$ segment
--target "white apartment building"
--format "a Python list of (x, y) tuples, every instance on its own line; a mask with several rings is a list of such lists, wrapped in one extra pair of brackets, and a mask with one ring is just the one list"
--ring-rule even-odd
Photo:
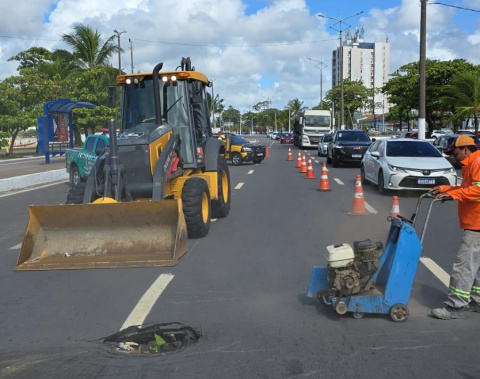
[[(379, 89), (387, 82), (390, 68), (390, 45), (387, 38), (386, 42), (364, 42), (363, 39), (364, 30), (359, 31), (357, 27), (353, 34), (347, 30), (343, 42), (343, 79), (349, 79), (353, 81), (361, 80), (366, 88)], [(340, 82), (339, 60), (340, 54), (340, 46), (332, 52), (332, 86), (337, 86)], [(387, 113), (390, 107), (387, 100), (383, 94), (376, 94), (375, 97), (376, 108), (375, 112), (377, 115)]]

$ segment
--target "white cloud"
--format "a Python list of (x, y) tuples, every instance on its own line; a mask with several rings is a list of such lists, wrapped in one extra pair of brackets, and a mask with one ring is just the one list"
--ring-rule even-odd
[[(313, 106), (319, 102), (319, 71), (307, 57), (326, 61), (328, 67), (323, 70), (323, 95), (331, 88), (331, 54), (338, 44), (338, 34), (329, 28), (331, 21), (317, 17), (316, 13), (323, 13), (321, 3), (314, 2), (311, 10), (305, 0), (268, 0), (262, 9), (253, 14), (246, 14), (247, 4), (239, 0), (191, 0), (180, 5), (178, 0), (100, 0), (16, 0), (15, 6), (0, 15), (0, 35), (14, 38), (1, 38), (0, 51), (0, 79), (15, 74), (16, 62), (5, 62), (8, 58), (32, 46), (43, 46), (50, 49), (63, 47), (61, 41), (62, 34), (71, 32), (73, 23), (83, 23), (97, 29), (105, 39), (113, 34), (113, 30), (123, 31), (121, 42), (125, 53), (122, 57), (122, 69), (130, 71), (130, 55), (128, 39), (132, 38), (135, 71), (149, 71), (161, 60), (167, 69), (174, 69), (183, 57), (190, 56), (195, 67), (214, 80), (216, 90), (227, 104), (246, 110), (250, 106), (267, 98), (272, 99), (272, 106), (282, 109), (292, 98), (299, 98), (307, 106)], [(391, 47), (391, 73), (403, 64), (418, 60), (420, 11), (419, 1), (398, 0), (396, 6), (381, 9), (382, 2), (370, 2), (376, 6), (368, 9), (351, 24), (365, 27), (365, 42), (384, 41), (388, 37)], [(449, 7), (429, 5), (427, 17), (427, 57), (434, 59), (446, 59), (463, 58), (475, 64), (480, 63), (476, 53), (480, 40), (480, 30), (468, 33), (454, 21), (455, 9)], [(480, 0), (465, 0), (462, 5), (480, 8)], [(112, 56), (112, 65), (117, 66), (118, 58)], [(49, 14), (49, 22), (44, 23), (44, 17)]]

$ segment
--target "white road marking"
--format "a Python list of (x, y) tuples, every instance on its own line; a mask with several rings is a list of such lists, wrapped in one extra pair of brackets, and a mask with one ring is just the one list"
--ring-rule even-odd
[(233, 189), (241, 189), (244, 184), (245, 183), (241, 182), (239, 183), (238, 183), (236, 187)]
[(0, 194), (0, 198), (14, 195), (26, 192), (28, 192), (43, 188), (49, 187), (55, 185), (62, 184), (68, 182), (65, 180), (61, 180), (63, 181), (58, 181), (51, 183), (43, 185), (34, 186), (19, 190), (14, 190), (14, 191), (3, 194)]
[(431, 259), (427, 257), (421, 257), (420, 260), (428, 270), (432, 272), (448, 289), (450, 281), (450, 276), (436, 263)]
[(211, 218), (211, 222), (213, 222), (217, 221), (217, 218)]
[(344, 184), (340, 179), (336, 178), (334, 178), (334, 181), (338, 183), (340, 185), (344, 185)]
[(8, 249), (11, 250), (16, 250), (21, 248), (22, 244), (18, 244), (18, 245), (13, 246), (10, 248)]
[(248, 175), (250, 175), (254, 173), (254, 170), (249, 170), (248, 173)]
[(365, 209), (370, 213), (375, 214), (379, 213), (376, 210), (365, 201), (364, 200)]
[(315, 163), (319, 164), (320, 162), (317, 160), (315, 160)]
[(158, 299), (167, 286), (174, 277), (174, 274), (161, 274), (145, 293), (127, 318), (120, 329), (123, 330), (131, 326), (135, 325), (142, 326), (143, 323)]

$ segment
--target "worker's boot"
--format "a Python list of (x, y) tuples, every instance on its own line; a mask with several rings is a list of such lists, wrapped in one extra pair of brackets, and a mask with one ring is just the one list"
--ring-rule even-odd
[(437, 308), (432, 310), (431, 312), (433, 316), (439, 319), (445, 320), (458, 319), (463, 319), (464, 317), (464, 308), (453, 308), (447, 305), (445, 308)]
[(480, 305), (479, 303), (471, 302), (463, 308), (466, 310), (472, 312), (480, 312)]

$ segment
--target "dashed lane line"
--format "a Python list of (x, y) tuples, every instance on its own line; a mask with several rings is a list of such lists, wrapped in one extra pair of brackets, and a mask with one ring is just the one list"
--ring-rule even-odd
[(243, 187), (244, 183), (243, 182), (239, 182), (241, 183), (238, 183), (234, 189), (237, 189), (235, 190), (240, 189)]
[(368, 212), (374, 214), (378, 214), (378, 212), (370, 205), (365, 201), (364, 202), (365, 208), (367, 211)]
[(344, 183), (338, 178), (334, 178), (333, 180), (340, 185), (344, 185)]
[(254, 173), (254, 170), (249, 170), (247, 174), (250, 175)]
[(120, 329), (123, 330), (131, 326), (137, 325), (142, 326), (144, 321), (150, 312), (156, 302), (167, 286), (174, 277), (174, 274), (161, 274), (144, 294), (130, 314), (125, 321)]
[(428, 270), (442, 282), (447, 288), (449, 287), (450, 277), (441, 267), (430, 258), (426, 257), (421, 257), (420, 260)]

